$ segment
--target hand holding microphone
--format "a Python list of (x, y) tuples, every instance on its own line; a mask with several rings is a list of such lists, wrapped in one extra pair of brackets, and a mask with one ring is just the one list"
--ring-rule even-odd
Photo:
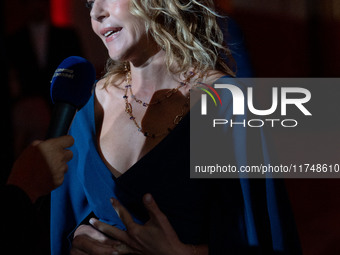
[(68, 167), (67, 162), (72, 159), (73, 153), (68, 148), (73, 145), (74, 139), (67, 134), (76, 111), (86, 104), (91, 95), (92, 86), (95, 80), (95, 74), (93, 66), (87, 60), (77, 57), (70, 57), (62, 62), (56, 71), (51, 83), (51, 94), (55, 107), (46, 141), (35, 141), (27, 148), (21, 154), (14, 164), (6, 185), (1, 186), (1, 201), (3, 202), (2, 217), (5, 221), (2, 225), (1, 231), (4, 245), (2, 248), (7, 251), (11, 251), (11, 254), (37, 254), (30, 251), (40, 248), (45, 240), (43, 237), (50, 235), (43, 226), (48, 222), (46, 215), (48, 215), (46, 204), (49, 199), (43, 199), (38, 208), (32, 204), (40, 197), (47, 194), (54, 189), (61, 185)]
[(67, 168), (67, 162), (72, 159), (73, 153), (67, 149), (73, 145), (74, 141), (72, 137), (67, 135), (73, 119), (77, 111), (86, 104), (90, 97), (92, 88), (95, 80), (95, 70), (91, 63), (80, 57), (69, 57), (62, 62), (56, 70), (51, 83), (51, 97), (54, 104), (54, 108), (48, 132), (46, 141), (35, 141), (27, 148), (23, 152), (16, 161), (6, 184), (18, 186), (27, 193), (33, 203), (39, 197), (45, 195), (62, 184)]

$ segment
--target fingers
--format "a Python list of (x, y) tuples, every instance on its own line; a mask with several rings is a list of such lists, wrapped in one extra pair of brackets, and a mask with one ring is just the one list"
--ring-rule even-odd
[(116, 250), (116, 249), (111, 246), (104, 244), (101, 243), (85, 235), (80, 235), (76, 237), (75, 237), (72, 243), (72, 249), (70, 253), (72, 255), (81, 255), (85, 254), (98, 255), (110, 255), (119, 254)]
[(121, 242), (117, 240), (113, 239), (112, 239), (106, 235), (102, 232), (97, 229), (93, 226), (89, 225), (80, 225), (76, 230), (74, 233), (74, 238), (78, 236), (85, 235), (91, 238), (92, 239), (97, 241), (103, 244), (110, 245), (108, 246), (114, 247), (121, 244)]
[(71, 147), (74, 143), (74, 138), (71, 136), (68, 135), (60, 137), (56, 138), (53, 138), (46, 141), (48, 141), (52, 142), (56, 145), (54, 146), (61, 146), (59, 147), (66, 148)]
[[(48, 154), (52, 153), (54, 156), (54, 158), (57, 158), (55, 153), (59, 153), (60, 157), (59, 159), (61, 163), (66, 163), (72, 159), (73, 157), (73, 153), (71, 150), (65, 149), (70, 147), (74, 144), (74, 140), (72, 136), (66, 135), (68, 136), (64, 136), (56, 138), (49, 139), (44, 142), (39, 143), (38, 146), (39, 146), (41, 150), (43, 150), (45, 154), (50, 153)], [(66, 171), (68, 169), (65, 169), (65, 173)]]
[(70, 150), (65, 150), (64, 154), (64, 158), (65, 162), (66, 162), (70, 161), (73, 157), (73, 152)]
[(110, 237), (114, 239), (114, 246), (117, 252), (118, 250), (119, 254), (140, 254), (137, 250), (132, 248), (132, 246), (136, 246), (135, 245), (128, 234), (128, 233), (115, 227), (102, 222), (94, 218), (91, 218), (89, 222), (94, 227), (101, 232)]
[(62, 144), (64, 148), (67, 148), (73, 146), (74, 142), (75, 142), (73, 137), (69, 135), (61, 137), (62, 139)]
[(111, 200), (112, 205), (120, 218), (128, 230), (129, 229), (134, 227), (137, 225), (134, 221), (132, 217), (125, 207), (122, 205), (120, 203), (117, 199), (113, 198), (111, 198), (110, 202)]
[[(71, 147), (74, 143), (74, 139), (72, 136), (66, 135), (68, 136), (64, 136), (47, 140), (49, 143), (49, 141), (55, 144), (53, 145), (55, 146), (63, 149), (63, 162), (65, 162), (65, 163), (69, 161), (73, 158), (73, 152), (70, 150), (65, 149)], [(65, 170), (66, 173), (67, 169), (67, 167)]]
[(115, 227), (100, 221), (94, 218), (91, 218), (89, 222), (90, 222), (91, 225), (101, 232), (109, 236), (114, 239), (124, 242), (128, 242), (129, 238), (127, 233), (126, 232)]
[[(160, 222), (164, 222), (167, 221), (167, 217), (162, 212), (159, 208), (152, 196), (151, 194), (145, 194), (143, 198), (144, 205), (145, 207), (148, 211), (151, 219), (155, 219)], [(121, 205), (119, 201), (116, 199), (112, 198), (111, 201), (112, 204), (117, 213), (128, 230), (135, 229), (139, 225), (134, 222), (134, 221), (132, 217), (125, 207)]]
[(150, 218), (153, 219), (157, 219), (158, 221), (162, 221), (166, 219), (166, 217), (159, 208), (152, 196), (151, 194), (145, 194), (143, 198), (144, 205), (147, 210), (148, 210)]
[[(113, 207), (125, 226), (128, 231), (123, 231), (113, 226), (106, 224), (95, 219), (91, 219), (90, 223), (99, 230), (105, 234), (126, 244), (131, 248), (135, 250), (134, 254), (139, 251), (140, 247), (137, 240), (138, 240), (141, 234), (141, 230), (142, 226), (134, 222), (133, 218), (124, 206), (120, 204), (120, 203), (117, 199), (111, 198), (111, 202)], [(127, 248), (123, 246), (121, 247), (124, 251)]]

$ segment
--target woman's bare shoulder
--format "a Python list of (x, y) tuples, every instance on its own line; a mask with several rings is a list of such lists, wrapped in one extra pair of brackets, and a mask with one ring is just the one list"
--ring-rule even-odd
[(104, 88), (107, 81), (107, 78), (104, 78), (100, 79), (98, 82), (97, 80), (96, 86), (96, 90), (102, 90)]
[(96, 99), (102, 104), (107, 100), (111, 100), (115, 98), (114, 97), (122, 93), (121, 90), (120, 85), (121, 85), (119, 81), (115, 81), (111, 79), (108, 77), (104, 77), (97, 82), (95, 90)]
[(96, 84), (95, 90), (95, 94), (97, 101), (102, 102), (103, 102), (103, 101), (105, 97), (105, 89), (106, 79), (104, 78), (102, 79), (100, 79)]

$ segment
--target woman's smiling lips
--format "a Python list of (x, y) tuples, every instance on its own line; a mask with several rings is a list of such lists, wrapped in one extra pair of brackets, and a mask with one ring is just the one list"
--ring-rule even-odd
[(108, 43), (110, 42), (116, 38), (117, 38), (123, 28), (121, 27), (107, 27), (109, 28), (105, 28), (100, 31), (101, 35), (105, 37), (105, 41)]

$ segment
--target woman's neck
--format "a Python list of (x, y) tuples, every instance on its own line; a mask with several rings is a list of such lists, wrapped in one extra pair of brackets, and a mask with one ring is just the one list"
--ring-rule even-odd
[(141, 91), (142, 93), (150, 91), (153, 92), (162, 89), (170, 89), (174, 87), (176, 83), (176, 75), (171, 74), (168, 70), (165, 61), (165, 53), (162, 49), (149, 58), (143, 64), (137, 65), (133, 62), (130, 62), (131, 78), (131, 82), (133, 87), (136, 92)]

